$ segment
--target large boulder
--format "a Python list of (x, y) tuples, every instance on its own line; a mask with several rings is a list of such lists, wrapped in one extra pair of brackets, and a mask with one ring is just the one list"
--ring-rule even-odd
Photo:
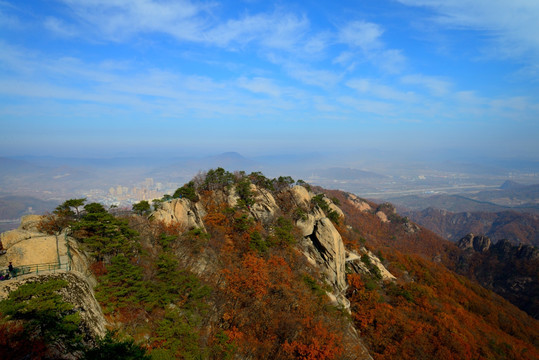
[(291, 194), (296, 206), (303, 208), (309, 208), (310, 206), (311, 199), (313, 194), (306, 189), (306, 188), (302, 186), (296, 185), (290, 189)]
[(165, 202), (161, 206), (161, 208), (152, 213), (151, 218), (157, 221), (161, 221), (167, 224), (180, 224), (186, 231), (195, 227), (205, 229), (202, 218), (207, 214), (200, 203), (195, 203), (185, 198), (181, 198)]
[(301, 231), (303, 236), (306, 237), (310, 236), (314, 231), (315, 226), (316, 222), (326, 217), (321, 208), (315, 207), (311, 212), (305, 215), (301, 218), (297, 220), (296, 225)]
[(254, 204), (250, 208), (250, 212), (254, 218), (264, 223), (268, 223), (272, 221), (275, 217), (276, 213), (279, 211), (279, 207), (276, 202), (272, 194), (267, 190), (263, 188), (260, 188), (254, 185), (251, 185), (251, 190), (253, 194), (254, 200)]
[[(250, 184), (250, 190), (253, 197), (254, 203), (253, 205), (249, 207), (249, 212), (253, 218), (264, 223), (269, 223), (275, 218), (276, 214), (279, 210), (279, 207), (270, 191), (252, 184)], [(228, 206), (233, 208), (237, 206), (240, 199), (234, 186), (229, 191), (227, 197), (226, 196)]]
[(304, 238), (303, 242), (305, 254), (310, 261), (320, 266), (328, 282), (333, 286), (337, 293), (341, 293), (346, 289), (345, 268), (345, 248), (341, 237), (331, 221), (327, 218), (323, 218), (315, 221), (313, 232)]

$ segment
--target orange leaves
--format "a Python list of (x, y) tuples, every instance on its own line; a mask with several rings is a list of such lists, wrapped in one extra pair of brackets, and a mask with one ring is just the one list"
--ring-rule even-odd
[(282, 346), (286, 354), (295, 359), (310, 360), (325, 360), (334, 359), (343, 353), (342, 341), (342, 337), (333, 332), (329, 329), (320, 321), (313, 323), (312, 319), (304, 319), (303, 326), (306, 331), (302, 332), (297, 340), (290, 342), (286, 341)]
[(228, 290), (236, 297), (253, 296), (260, 301), (265, 296), (268, 291), (269, 279), (269, 274), (268, 267), (265, 260), (254, 255), (248, 252), (245, 256), (240, 266), (232, 269), (224, 269), (223, 272), (228, 285)]

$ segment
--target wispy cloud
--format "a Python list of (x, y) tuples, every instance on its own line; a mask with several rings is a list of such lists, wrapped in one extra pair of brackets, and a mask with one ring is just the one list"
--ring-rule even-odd
[(361, 21), (354, 21), (346, 24), (338, 30), (337, 38), (339, 42), (347, 45), (350, 49), (341, 53), (332, 61), (347, 67), (350, 71), (356, 67), (358, 62), (364, 61), (368, 61), (377, 66), (384, 71), (390, 73), (398, 73), (403, 69), (406, 62), (406, 58), (403, 54), (401, 50), (387, 48), (381, 38), (384, 32), (383, 28), (379, 25), (371, 22)]
[(245, 77), (241, 77), (243, 78), (238, 79), (238, 86), (242, 88), (246, 89), (252, 92), (257, 93), (265, 94), (274, 97), (279, 97), (282, 93), (282, 89), (274, 83), (271, 79), (257, 77), (250, 79)]
[(490, 51), (498, 56), (502, 55), (510, 57), (532, 56), (534, 63), (539, 59), (539, 21), (539, 2), (534, 0), (475, 0), (471, 3), (467, 0), (397, 0), (406, 5), (426, 7), (432, 10), (436, 13), (431, 19), (443, 26), (452, 28), (477, 30), (486, 32), (493, 41)]
[(22, 28), (22, 25), (18, 17), (12, 14), (8, 14), (9, 10), (16, 10), (16, 7), (9, 3), (0, 0), (0, 27), (10, 28), (11, 29), (17, 28)]
[(447, 94), (452, 86), (451, 82), (438, 77), (427, 76), (420, 74), (415, 74), (411, 75), (408, 75), (401, 77), (401, 83), (409, 85), (418, 85), (425, 88), (433, 95), (437, 96), (441, 96)]
[(353, 21), (342, 27), (339, 31), (338, 38), (340, 42), (347, 44), (351, 47), (357, 47), (366, 52), (379, 49), (383, 46), (380, 38), (383, 33), (382, 28), (378, 25), (373, 23), (362, 21)]
[(73, 26), (69, 26), (59, 19), (52, 17), (47, 17), (44, 22), (44, 27), (48, 30), (54, 33), (63, 37), (73, 37), (79, 34)]
[(367, 95), (371, 95), (378, 98), (397, 101), (408, 102), (416, 101), (417, 99), (416, 95), (412, 92), (404, 92), (396, 89), (390, 86), (384, 85), (368, 79), (352, 79), (347, 82), (346, 85), (351, 88), (363, 94)]
[(63, 0), (79, 18), (96, 30), (108, 40), (121, 41), (139, 33), (158, 32), (167, 34), (181, 40), (201, 41), (201, 35), (208, 26), (209, 22), (207, 14), (212, 5), (202, 5), (183, 0), (175, 1), (129, 0)]
[(305, 84), (325, 88), (330, 88), (334, 86), (342, 79), (342, 75), (330, 70), (315, 69), (306, 64), (294, 63), (286, 63), (285, 68), (289, 76), (302, 82)]
[(224, 47), (238, 45), (244, 45), (251, 42), (257, 42), (268, 48), (291, 50), (295, 48), (303, 37), (309, 26), (308, 20), (304, 17), (299, 17), (294, 14), (278, 12), (270, 14), (260, 14), (245, 16), (239, 19), (231, 19), (208, 30), (201, 35), (201, 39), (208, 43)]

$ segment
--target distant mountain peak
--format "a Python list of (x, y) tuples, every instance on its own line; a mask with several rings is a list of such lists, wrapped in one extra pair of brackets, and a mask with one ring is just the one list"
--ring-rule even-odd
[(523, 186), (523, 185), (511, 180), (506, 180), (500, 187), (500, 189), (506, 190), (511, 189), (519, 188)]
[(219, 157), (223, 157), (239, 159), (244, 159), (246, 158), (239, 153), (237, 152), (225, 152), (217, 156)]

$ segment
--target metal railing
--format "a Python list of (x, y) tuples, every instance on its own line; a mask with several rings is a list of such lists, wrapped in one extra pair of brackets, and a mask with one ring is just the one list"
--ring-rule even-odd
[(70, 269), (69, 263), (63, 264), (55, 262), (56, 263), (47, 263), (35, 264), (23, 265), (15, 267), (14, 266), (12, 272), (7, 269), (0, 271), (0, 277), (7, 278), (13, 278), (19, 276), (33, 273), (37, 274), (45, 272), (67, 271), (71, 270)]
[(32, 264), (26, 265), (14, 266), (12, 271), (9, 271), (9, 269), (4, 269), (0, 270), (0, 280), (4, 280), (27, 274), (37, 274), (45, 272), (70, 271), (72, 262), (72, 256), (67, 235), (67, 231), (64, 235), (64, 239), (67, 250), (67, 262), (63, 263), (61, 261), (60, 255), (57, 242), (57, 254), (58, 260), (57, 262), (47, 263)]

